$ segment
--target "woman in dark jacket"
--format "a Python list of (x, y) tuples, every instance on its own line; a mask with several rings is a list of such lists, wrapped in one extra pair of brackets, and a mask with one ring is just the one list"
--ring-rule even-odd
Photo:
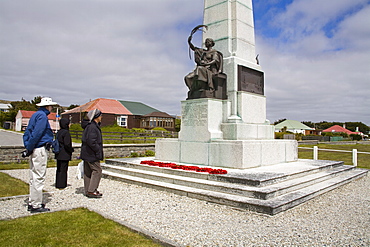
[(57, 160), (56, 182), (55, 185), (56, 188), (63, 189), (67, 187), (67, 178), (68, 164), (71, 159), (72, 154), (74, 150), (72, 146), (72, 142), (70, 133), (69, 132), (69, 126), (70, 122), (69, 119), (62, 119), (59, 121), (60, 127), (62, 129), (59, 130), (57, 134), (57, 138), (59, 142), (60, 149), (59, 153), (54, 156)]
[(84, 162), (84, 182), (85, 196), (93, 198), (99, 198), (103, 196), (97, 189), (99, 185), (101, 179), (102, 173), (102, 169), (100, 165), (100, 160), (103, 160), (104, 157), (103, 152), (103, 143), (101, 130), (100, 125), (102, 118), (102, 114), (100, 110), (96, 109), (88, 112), (87, 116), (89, 119), (89, 121), (83, 121), (81, 125), (84, 129), (82, 139), (81, 154), (81, 158)]

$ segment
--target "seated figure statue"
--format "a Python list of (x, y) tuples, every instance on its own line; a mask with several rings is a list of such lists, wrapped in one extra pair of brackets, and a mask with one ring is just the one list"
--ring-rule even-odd
[[(189, 89), (188, 95), (187, 99), (206, 98), (224, 98), (224, 96), (218, 97), (216, 91), (219, 89), (220, 83), (226, 84), (226, 75), (222, 73), (223, 67), (223, 57), (222, 53), (214, 49), (215, 42), (210, 38), (206, 38), (205, 43), (206, 49), (195, 47), (191, 42), (193, 36), (189, 36), (188, 41), (189, 46), (194, 52), (194, 59), (196, 64), (196, 68), (191, 72), (185, 76), (185, 83)], [(225, 84), (223, 90), (226, 90)], [(226, 91), (224, 94), (226, 95)]]

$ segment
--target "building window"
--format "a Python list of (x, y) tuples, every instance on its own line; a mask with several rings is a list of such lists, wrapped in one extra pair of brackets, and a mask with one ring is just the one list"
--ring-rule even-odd
[(150, 118), (149, 127), (153, 128), (156, 127), (157, 127), (156, 118), (151, 118), (153, 117)]
[(117, 122), (118, 126), (125, 127), (127, 127), (127, 116), (120, 116), (118, 117), (117, 118)]

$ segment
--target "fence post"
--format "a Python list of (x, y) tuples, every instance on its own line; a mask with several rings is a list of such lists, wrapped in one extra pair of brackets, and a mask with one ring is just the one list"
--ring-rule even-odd
[(318, 146), (314, 146), (313, 149), (314, 154), (313, 152), (313, 158), (314, 160), (318, 160)]
[(357, 167), (357, 149), (353, 149), (352, 152), (352, 161), (354, 166)]

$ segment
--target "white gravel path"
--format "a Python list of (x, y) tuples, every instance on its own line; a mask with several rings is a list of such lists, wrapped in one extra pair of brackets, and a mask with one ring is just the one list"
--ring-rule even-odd
[[(69, 186), (63, 190), (54, 189), (55, 173), (55, 168), (48, 168), (45, 190), (48, 191), (46, 200), (47, 206), (52, 211), (67, 210), (73, 208), (84, 207), (102, 214), (106, 217), (140, 230), (169, 240), (177, 246), (370, 246), (370, 176), (365, 177), (320, 196), (306, 203), (274, 216), (269, 216), (237, 209), (227, 206), (214, 204), (169, 193), (112, 180), (102, 179), (99, 189), (104, 195), (102, 199), (90, 199), (83, 196), (83, 180), (78, 180), (75, 175), (77, 167), (69, 167)], [(0, 220), (32, 215), (26, 209), (26, 203), (27, 197), (0, 198)], [(12, 176), (28, 182), (28, 170), (9, 170), (4, 172)]]

